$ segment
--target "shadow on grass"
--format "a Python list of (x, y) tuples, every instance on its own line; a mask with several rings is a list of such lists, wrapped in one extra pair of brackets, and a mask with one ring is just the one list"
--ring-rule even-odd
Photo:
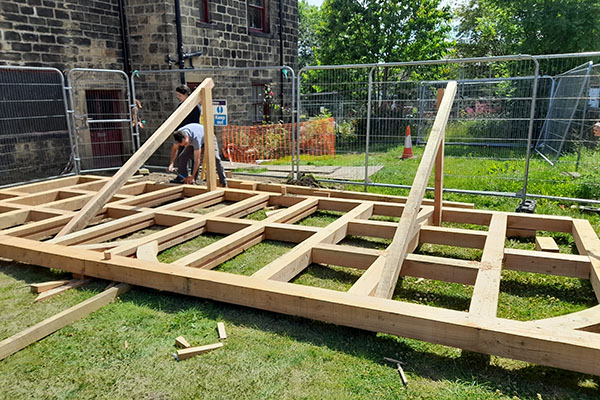
[[(565, 280), (571, 280), (578, 281), (578, 284), (568, 287), (564, 286), (563, 282), (558, 281), (542, 283), (529, 281), (525, 282), (510, 278), (503, 277), (500, 284), (500, 291), (509, 294), (522, 298), (540, 296), (550, 296), (562, 301), (585, 305), (591, 307), (598, 304), (591, 283), (587, 280), (583, 280), (564, 277)], [(527, 274), (532, 276), (537, 274)]]
[[(476, 353), (464, 352), (464, 356), (460, 356), (449, 347), (430, 344), (425, 342), (351, 328), (224, 303), (140, 287), (136, 287), (120, 297), (122, 301), (167, 313), (177, 314), (191, 309), (201, 312), (204, 318), (259, 330), (291, 338), (295, 340), (317, 346), (322, 346), (357, 357), (371, 360), (376, 363), (394, 368), (394, 366), (384, 361), (382, 357), (391, 357), (405, 362), (404, 368), (407, 373), (435, 381), (464, 381), (495, 388), (506, 394), (535, 398), (538, 393), (545, 393), (543, 398), (581, 398), (585, 396), (598, 399), (600, 392), (597, 388), (580, 386), (579, 382), (593, 378), (600, 385), (596, 377), (538, 365), (526, 364), (522, 367), (508, 368), (487, 364), (487, 357)], [(27, 283), (58, 279), (69, 274), (54, 273), (44, 268), (8, 262), (0, 262), (0, 272)]]

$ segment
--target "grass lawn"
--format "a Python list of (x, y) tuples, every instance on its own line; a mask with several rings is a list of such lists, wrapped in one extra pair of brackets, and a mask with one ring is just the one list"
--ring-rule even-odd
[[(196, 399), (282, 399), (600, 399), (600, 378), (493, 356), (488, 357), (445, 346), (383, 334), (379, 334), (201, 299), (136, 287), (112, 304), (32, 345), (0, 362), (0, 399)], [(503, 271), (498, 315), (504, 318), (527, 320), (556, 316), (584, 309), (597, 304), (589, 282), (577, 279), (511, 271)], [(107, 282), (97, 281), (44, 302), (33, 304), (34, 296), (26, 284), (64, 278), (64, 273), (0, 260), (0, 341), (101, 291)], [(472, 286), (405, 277), (396, 287), (393, 299), (459, 310), (468, 310)], [(288, 243), (264, 241), (218, 267), (221, 272), (249, 275), (291, 249)], [(323, 287), (335, 290), (347, 290), (363, 272), (346, 268), (313, 264), (292, 281), (297, 284)], [(175, 337), (182, 335), (194, 346), (218, 342), (216, 322), (224, 322), (228, 335), (224, 348), (177, 363), (172, 356)], [(169, 262), (220, 239), (220, 235), (205, 235), (160, 253), (160, 261)], [(474, 202), (478, 208), (513, 211), (519, 200), (502, 198), (450, 195), (445, 199)], [(596, 214), (584, 214), (551, 201), (538, 201), (537, 212), (588, 219), (600, 234), (600, 217)], [(421, 245), (417, 251), (422, 254), (443, 255), (464, 259), (479, 259), (482, 251), (448, 246)], [(298, 223), (313, 226), (326, 226), (342, 214), (331, 212), (318, 212)], [(360, 237), (347, 237), (344, 244), (382, 249), (389, 241)], [(385, 362), (383, 356), (402, 360), (410, 384), (403, 386), (393, 365)], [(572, 235), (552, 234), (563, 253), (575, 253)], [(533, 242), (507, 239), (507, 247), (533, 249)], [(378, 188), (379, 193), (406, 194), (398, 190)], [(264, 218), (264, 210), (247, 217), (259, 220)], [(569, 185), (567, 194), (575, 197), (578, 192)]]

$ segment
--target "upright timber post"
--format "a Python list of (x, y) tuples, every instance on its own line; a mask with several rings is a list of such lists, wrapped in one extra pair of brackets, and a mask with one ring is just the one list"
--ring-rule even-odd
[[(211, 91), (214, 86), (214, 84), (211, 78), (207, 78), (202, 83), (177, 109), (153, 134), (133, 155), (87, 204), (70, 220), (55, 237), (60, 237), (72, 232), (84, 229), (96, 215), (121, 188), (125, 183), (170, 136), (177, 127), (184, 119), (200, 102), (200, 95), (204, 90)], [(212, 103), (209, 108), (212, 116)]]
[[(437, 153), (435, 163), (435, 174), (434, 197), (434, 202), (433, 225), (437, 226), (441, 226), (442, 218), (442, 205), (443, 183), (444, 155), (444, 150), (445, 132), (444, 130), (441, 140), (440, 146)], [(439, 110), (445, 90), (443, 89), (438, 89), (437, 94), (437, 103), (436, 108)]]
[(204, 165), (206, 165), (205, 175), (206, 177), (206, 185), (208, 190), (212, 191), (217, 188), (216, 173), (216, 166), (214, 140), (214, 119), (212, 105), (212, 88), (215, 86), (211, 79), (211, 84), (202, 88), (201, 99), (204, 116)]

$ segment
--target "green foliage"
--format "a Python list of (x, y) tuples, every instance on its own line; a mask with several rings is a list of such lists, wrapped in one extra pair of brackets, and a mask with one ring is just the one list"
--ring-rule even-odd
[(456, 13), (459, 19), (457, 50), (460, 56), (483, 56), (513, 54), (545, 54), (590, 51), (596, 50), (600, 39), (600, 28), (598, 24), (600, 17), (600, 3), (596, 0), (525, 0), (517, 2), (505, 0), (472, 0), (457, 9)]
[(320, 47), (317, 52), (317, 59), (320, 64), (349, 64), (431, 59), (441, 58), (447, 52), (450, 14), (447, 7), (439, 8), (439, 0), (412, 0), (408, 1), (388, 0), (325, 0), (321, 9), (323, 22), (318, 32)]
[(318, 7), (311, 5), (305, 0), (300, 0), (298, 3), (298, 12), (299, 16), (298, 25), (298, 63), (299, 69), (311, 65), (316, 65), (316, 59), (315, 52), (318, 47), (318, 41), (317, 32), (320, 24), (321, 18)]

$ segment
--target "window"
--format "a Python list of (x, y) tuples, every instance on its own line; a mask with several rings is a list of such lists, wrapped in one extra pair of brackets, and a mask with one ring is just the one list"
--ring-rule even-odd
[(208, 5), (209, 0), (199, 0), (199, 7), (198, 5), (199, 11), (199, 19), (201, 22), (208, 23), (210, 22), (209, 15), (209, 9)]
[(252, 106), (253, 104), (252, 113), (252, 122), (260, 124), (266, 119), (265, 116), (268, 116), (268, 108), (264, 100), (265, 84), (259, 83), (252, 83)]
[(249, 30), (255, 32), (260, 32), (269, 33), (268, 24), (266, 1), (268, 0), (248, 0), (248, 10)]

